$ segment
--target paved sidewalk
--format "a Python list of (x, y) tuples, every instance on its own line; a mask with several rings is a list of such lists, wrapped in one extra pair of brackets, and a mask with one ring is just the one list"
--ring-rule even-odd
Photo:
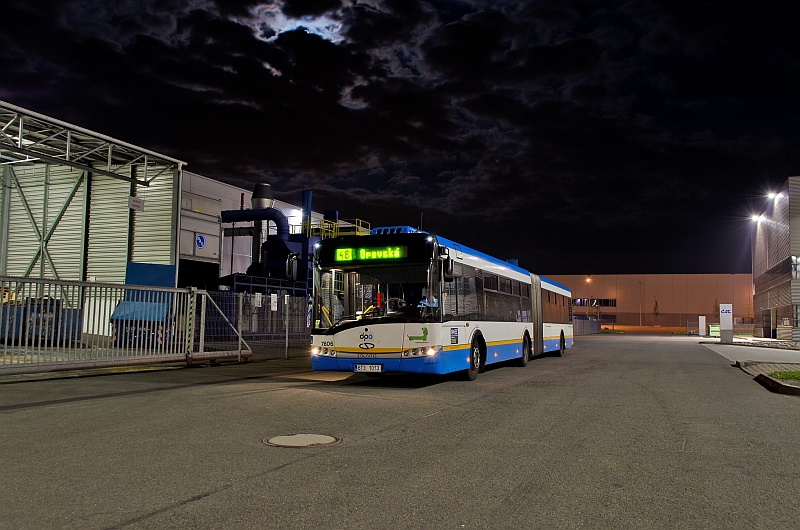
[(756, 342), (738, 341), (733, 344), (723, 344), (718, 341), (706, 340), (700, 340), (700, 343), (733, 362), (752, 361), (770, 363), (796, 363), (800, 364), (800, 350), (788, 348), (780, 341), (768, 342)]
[[(59, 371), (53, 371), (19, 374), (0, 374), (0, 385), (11, 383), (100, 376), (105, 376), (118, 374), (187, 369), (191, 369), (185, 362), (147, 365), (136, 365), (95, 368), (87, 368)], [(293, 367), (299, 363), (310, 363), (309, 347), (288, 347), (288, 359), (285, 359), (285, 351), (280, 348), (266, 348), (262, 346), (255, 346), (253, 350), (253, 355), (247, 363), (265, 363), (265, 369), (279, 371), (287, 367)], [(208, 366), (208, 362), (195, 362), (193, 367)], [(236, 364), (236, 360), (228, 360), (217, 364)]]
[(800, 395), (800, 381), (777, 379), (768, 375), (772, 373), (788, 371), (800, 371), (800, 352), (797, 348), (797, 343), (789, 341), (780, 341), (772, 339), (744, 338), (736, 337), (733, 344), (722, 344), (717, 341), (703, 339), (701, 343), (732, 362), (738, 367), (755, 378), (760, 383), (774, 392), (793, 395)]

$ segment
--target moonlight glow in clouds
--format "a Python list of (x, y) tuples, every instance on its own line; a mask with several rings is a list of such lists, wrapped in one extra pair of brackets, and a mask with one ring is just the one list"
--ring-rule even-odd
[(249, 23), (258, 38), (268, 42), (275, 40), (281, 33), (301, 28), (305, 29), (309, 33), (317, 35), (333, 43), (338, 43), (345, 39), (340, 33), (342, 24), (326, 15), (320, 16), (306, 16), (299, 18), (290, 17), (285, 15), (278, 4), (265, 4), (256, 7), (251, 10), (254, 19)]

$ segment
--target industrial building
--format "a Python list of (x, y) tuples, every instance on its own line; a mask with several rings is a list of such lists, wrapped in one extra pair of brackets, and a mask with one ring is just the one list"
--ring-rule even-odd
[(636, 274), (630, 275), (548, 275), (547, 277), (571, 289), (573, 300), (573, 315), (600, 319), (603, 323), (633, 326), (685, 327), (693, 322), (696, 327), (699, 316), (705, 316), (708, 323), (719, 322), (719, 304), (729, 303), (733, 305), (735, 327), (742, 329), (753, 326), (753, 276), (749, 274)]
[(337, 211), (313, 212), (311, 190), (303, 190), (301, 208), (274, 198), (270, 185), (262, 182), (247, 190), (184, 170), (187, 162), (0, 101), (0, 372), (19, 373), (42, 370), (164, 362), (192, 362), (250, 358), (255, 348), (262, 352), (307, 344), (310, 266), (314, 244), (323, 238), (370, 232), (366, 222), (340, 220)]
[[(243, 189), (186, 171), (185, 162), (0, 101), (0, 276), (6, 276), (106, 283), (125, 283), (128, 262), (170, 266), (173, 278), (167, 287), (186, 286), (217, 289), (217, 279), (246, 272), (253, 261), (258, 261), (258, 248), (276, 233), (276, 225), (268, 223), (260, 230), (261, 220), (244, 223), (223, 223), (222, 212), (250, 209), (253, 189)], [(337, 235), (339, 231), (368, 232), (367, 223), (339, 221), (337, 212), (322, 213), (310, 211), (310, 195), (307, 191), (306, 212), (286, 202), (275, 200), (268, 190), (266, 206), (281, 213), (290, 236), (325, 237)], [(252, 227), (258, 227), (259, 241), (253, 242)]]
[(793, 203), (791, 199), (800, 197), (800, 177), (794, 176), (787, 179), (779, 189), (765, 197), (764, 211), (753, 216), (752, 249), (754, 290), (755, 336), (800, 341), (800, 277), (797, 270), (800, 253), (800, 206), (797, 200)]

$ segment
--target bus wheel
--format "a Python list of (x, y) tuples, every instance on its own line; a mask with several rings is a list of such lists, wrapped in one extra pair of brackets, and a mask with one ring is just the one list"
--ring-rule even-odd
[(530, 358), (530, 340), (526, 332), (523, 339), (522, 354), (521, 358), (517, 359), (517, 365), (521, 367), (525, 367), (527, 365)]
[(565, 339), (562, 331), (560, 338), (560, 344), (559, 349), (556, 355), (559, 357), (563, 357), (564, 356), (566, 347), (565, 346)]
[(481, 364), (481, 350), (478, 341), (473, 341), (470, 350), (470, 366), (468, 370), (466, 370), (466, 378), (470, 381), (474, 381), (477, 377), (480, 370)]

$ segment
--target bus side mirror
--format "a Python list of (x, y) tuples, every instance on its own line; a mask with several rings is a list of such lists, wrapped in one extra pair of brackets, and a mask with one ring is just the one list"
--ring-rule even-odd
[(447, 258), (447, 259), (443, 261), (443, 281), (448, 282), (452, 282), (454, 279), (454, 262), (451, 258)]

